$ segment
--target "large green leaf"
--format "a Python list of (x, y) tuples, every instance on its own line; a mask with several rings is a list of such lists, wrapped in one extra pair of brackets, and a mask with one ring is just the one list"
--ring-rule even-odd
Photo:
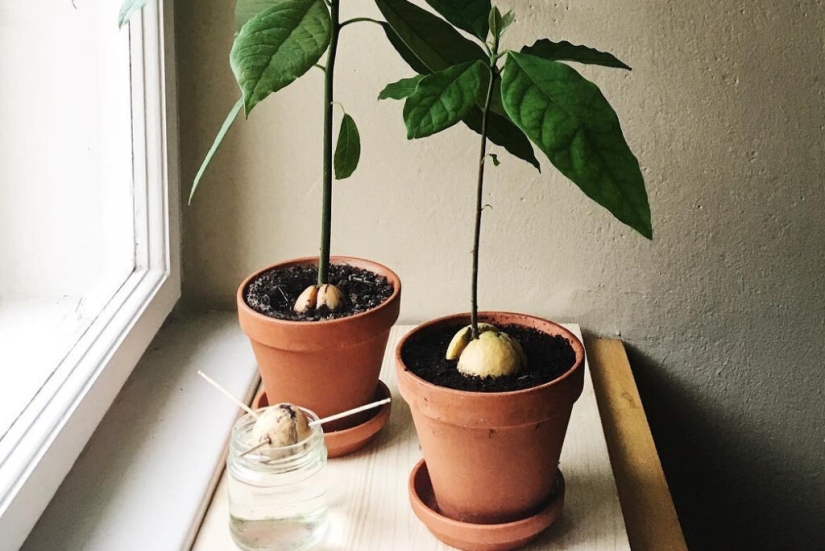
[(288, 2), (290, 0), (237, 0), (235, 6), (235, 21), (236, 31), (239, 31), (247, 21), (256, 15), (280, 3)]
[[(446, 22), (429, 12), (412, 4), (406, 0), (376, 0), (376, 4), (395, 33), (408, 49), (432, 72), (441, 71), (455, 65), (477, 60), (487, 61), (487, 57), (481, 47), (463, 36)], [(407, 59), (409, 53), (399, 51), (403, 58)]]
[(348, 178), (356, 170), (360, 157), (361, 148), (359, 131), (353, 119), (349, 114), (344, 114), (341, 124), (334, 156), (334, 169), (336, 179), (341, 180)]
[(510, 52), (506, 62), (502, 85), (503, 103), (511, 118), (561, 172), (582, 189), (587, 195), (606, 208), (618, 219), (648, 238), (652, 237), (650, 211), (642, 174), (638, 162), (625, 141), (617, 115), (596, 85), (586, 79), (568, 65), (530, 55)]
[(235, 120), (243, 105), (243, 98), (240, 98), (230, 111), (226, 118), (205, 158), (196, 175), (193, 182), (189, 197), (189, 203), (191, 204), (192, 200), (206, 169), (222, 142), (232, 124)]
[(477, 37), (482, 40), (486, 39), (488, 32), (488, 16), (491, 10), (491, 0), (425, 0), (428, 4), (453, 25)]
[(129, 21), (133, 13), (141, 9), (148, 4), (149, 0), (124, 0), (119, 13), (118, 22), (118, 27), (121, 28)]
[(231, 65), (237, 81), (243, 93), (246, 116), (256, 105), (270, 94), (282, 89), (304, 74), (316, 64), (327, 48), (330, 40), (331, 22), (329, 13), (323, 0), (288, 0), (279, 3), (251, 18), (243, 27), (234, 42), (230, 56)]
[(408, 65), (416, 72), (420, 74), (428, 74), (432, 72), (427, 65), (422, 62), (406, 45), (388, 23), (382, 22), (381, 24), (386, 36), (390, 43)]
[(547, 39), (537, 40), (533, 45), (523, 47), (520, 52), (546, 59), (558, 61), (571, 61), (586, 64), (592, 64), (609, 67), (631, 70), (631, 68), (611, 54), (584, 46), (572, 44), (566, 41), (554, 42)]
[[(428, 74), (446, 69), (451, 66), (479, 59), (487, 60), (483, 50), (472, 42), (466, 39), (439, 18), (403, 0), (375, 0), (387, 20), (392, 20), (393, 25), (384, 24), (384, 30), (390, 42), (405, 62), (418, 74)], [(513, 155), (526, 161), (540, 171), (540, 166), (529, 140), (510, 120), (499, 100), (494, 92), (493, 113), (488, 118), (488, 138), (494, 143), (504, 148)], [(481, 133), (482, 113), (481, 106), (475, 106), (462, 121), (476, 133)], [(428, 38), (435, 30), (436, 38)], [(399, 34), (406, 36), (405, 41)]]
[(381, 91), (378, 97), (379, 100), (388, 99), (394, 99), (398, 100), (406, 98), (413, 94), (418, 84), (424, 77), (424, 75), (416, 75), (416, 76), (399, 80), (399, 81), (389, 84)]
[(418, 84), (414, 92), (406, 100), (403, 112), (408, 139), (422, 138), (434, 134), (452, 126), (462, 120), (476, 104), (480, 96), (485, 94), (491, 77), (489, 68), (481, 61), (474, 61), (455, 66), (424, 77)]

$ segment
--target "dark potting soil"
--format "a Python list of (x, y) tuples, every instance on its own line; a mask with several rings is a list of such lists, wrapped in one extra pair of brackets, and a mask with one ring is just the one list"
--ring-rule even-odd
[(344, 307), (334, 312), (325, 307), (300, 313), (294, 312), (292, 308), (299, 295), (309, 286), (317, 283), (318, 269), (313, 265), (301, 265), (282, 268), (278, 268), (262, 273), (249, 284), (244, 292), (244, 298), (248, 306), (257, 312), (278, 319), (296, 321), (312, 321), (338, 319), (365, 312), (378, 306), (387, 300), (393, 293), (393, 286), (386, 278), (370, 271), (347, 265), (331, 265), (329, 269), (329, 283), (336, 285), (341, 291), (346, 299)]
[(516, 325), (498, 327), (502, 330), (519, 341), (527, 355), (528, 363), (527, 367), (516, 374), (494, 378), (490, 377), (484, 378), (464, 375), (457, 370), (457, 360), (446, 360), (445, 355), (449, 343), (461, 325), (420, 332), (407, 341), (402, 351), (402, 358), (408, 370), (428, 382), (444, 387), (457, 390), (481, 392), (505, 392), (526, 389), (552, 381), (568, 371), (575, 362), (575, 352), (567, 339), (561, 336), (549, 335), (535, 329)]

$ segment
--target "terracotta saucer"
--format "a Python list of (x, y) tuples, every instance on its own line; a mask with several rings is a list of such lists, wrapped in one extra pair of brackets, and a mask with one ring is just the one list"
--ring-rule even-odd
[[(368, 444), (388, 421), (392, 404), (391, 402), (367, 412), (369, 417), (358, 425), (341, 430), (325, 432), (324, 438), (329, 458), (343, 456), (358, 450)], [(379, 380), (373, 401), (377, 401), (391, 396), (389, 389), (383, 382)], [(256, 409), (269, 406), (265, 391), (262, 388), (253, 401), (252, 408)]]
[(499, 524), (475, 524), (453, 520), (442, 515), (438, 512), (426, 464), (422, 458), (414, 467), (409, 478), (409, 491), (412, 508), (416, 515), (439, 540), (453, 547), (467, 551), (503, 551), (515, 549), (528, 543), (557, 520), (563, 507), (565, 488), (564, 478), (559, 470), (558, 477), (558, 490), (543, 509), (535, 515), (516, 521)]

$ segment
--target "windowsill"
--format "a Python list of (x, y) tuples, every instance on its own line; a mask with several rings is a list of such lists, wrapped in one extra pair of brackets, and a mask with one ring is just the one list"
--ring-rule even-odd
[[(234, 313), (217, 312), (194, 316), (173, 315), (159, 332), (22, 549), (145, 550), (190, 549), (197, 536), (197, 549), (227, 549), (225, 513), (218, 512), (225, 498), (219, 499), (201, 524), (223, 470), (223, 460), (228, 434), (240, 410), (196, 376), (199, 369), (213, 376), (232, 394), (248, 404), (259, 382), (254, 357)], [(602, 458), (615, 478), (630, 547), (635, 550), (686, 549), (684, 540), (621, 340), (594, 339), (586, 343), (593, 385), (579, 405), (580, 416), (583, 401), (591, 402), (587, 409), (601, 419), (604, 430), (571, 431), (589, 438), (598, 431)], [(567, 453), (581, 453), (583, 448), (576, 442), (566, 443)], [(339, 462), (338, 467), (345, 470), (358, 462), (358, 457)], [(364, 469), (357, 469), (340, 480), (355, 481)], [(593, 468), (593, 459), (570, 464)], [(403, 490), (404, 475), (393, 476)], [(398, 533), (407, 533), (411, 527), (406, 521)], [(395, 407), (396, 424), (403, 408)], [(418, 457), (417, 443), (409, 456)], [(412, 432), (408, 418), (402, 425)]]
[(115, 549), (187, 549), (195, 537), (200, 519), (217, 482), (230, 429), (239, 413), (237, 406), (222, 398), (196, 374), (199, 369), (206, 372), (242, 401), (249, 402), (257, 385), (258, 377), (253, 354), (233, 312), (214, 312), (200, 315), (172, 315), (155, 338), (23, 546), (27, 550), (58, 549), (110, 550)]

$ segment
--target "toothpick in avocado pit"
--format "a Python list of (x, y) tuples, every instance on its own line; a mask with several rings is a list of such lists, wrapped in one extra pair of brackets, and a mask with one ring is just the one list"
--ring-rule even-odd
[(233, 395), (214, 380), (201, 371), (199, 369), (198, 374), (211, 385), (223, 394), (242, 409), (257, 419), (260, 415), (248, 406), (233, 396)]
[(250, 434), (252, 440), (257, 442), (253, 446), (241, 453), (241, 458), (267, 445), (284, 447), (296, 444), (308, 437), (312, 427), (343, 418), (384, 405), (390, 402), (391, 398), (386, 398), (317, 420), (309, 421), (300, 407), (288, 403), (274, 404), (257, 412), (236, 398), (218, 383), (201, 371), (197, 371), (200, 376), (234, 403), (256, 419), (255, 423)]
[[(288, 404), (279, 404), (266, 408), (266, 412), (258, 418), (252, 432), (252, 440), (259, 440), (256, 444), (240, 454), (241, 458), (268, 445), (287, 446), (297, 444), (308, 436), (308, 431), (313, 427), (337, 420), (390, 403), (391, 399), (389, 397), (314, 421), (307, 422), (305, 417), (298, 407)], [(286, 410), (286, 415), (281, 412)]]

